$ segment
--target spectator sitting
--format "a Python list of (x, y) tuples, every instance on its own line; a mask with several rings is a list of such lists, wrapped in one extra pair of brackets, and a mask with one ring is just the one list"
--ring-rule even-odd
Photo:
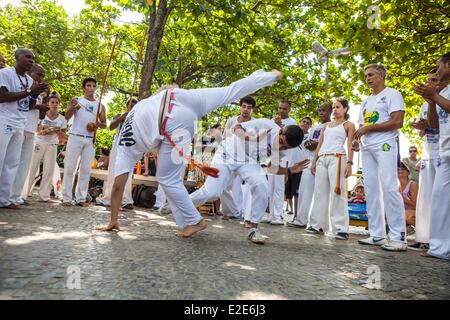
[(97, 169), (108, 170), (109, 164), (109, 159), (110, 149), (106, 147), (105, 147), (101, 149), (102, 154), (97, 163)]
[(354, 191), (354, 195), (350, 200), (349, 202), (352, 203), (357, 204), (361, 204), (366, 203), (364, 190), (364, 186), (360, 185), (357, 185)]
[(410, 172), (405, 164), (401, 163), (398, 169), (398, 177), (400, 184), (400, 190), (404, 203), (405, 208), (406, 222), (407, 226), (415, 226), (415, 216), (416, 206), (418, 191), (418, 183), (413, 180), (409, 179)]

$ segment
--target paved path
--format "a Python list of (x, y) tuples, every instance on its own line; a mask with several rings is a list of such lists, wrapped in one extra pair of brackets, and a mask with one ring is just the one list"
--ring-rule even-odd
[[(352, 235), (349, 241), (340, 241), (333, 238), (307, 234), (304, 230), (280, 226), (261, 225), (261, 231), (271, 238), (264, 246), (257, 245), (246, 240), (246, 231), (238, 221), (225, 221), (217, 217), (207, 217), (208, 228), (191, 239), (180, 239), (175, 236), (176, 227), (172, 216), (159, 216), (156, 211), (138, 208), (121, 214), (122, 224), (125, 230), (119, 233), (102, 233), (94, 231), (94, 227), (107, 221), (110, 213), (102, 207), (63, 207), (57, 204), (45, 204), (34, 201), (20, 210), (0, 210), (0, 299), (7, 299), (450, 299), (450, 262), (420, 257), (418, 253), (412, 251), (397, 253), (384, 252), (379, 247), (363, 246), (356, 244), (361, 235)], [(366, 288), (369, 274), (373, 289)], [(77, 276), (80, 271), (79, 283)]]

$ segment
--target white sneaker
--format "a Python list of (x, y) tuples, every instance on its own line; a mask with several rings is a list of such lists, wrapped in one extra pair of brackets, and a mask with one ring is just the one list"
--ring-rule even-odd
[(287, 226), (292, 227), (302, 228), (306, 228), (308, 226), (300, 224), (297, 220), (295, 220), (291, 222), (287, 222)]
[(264, 244), (265, 242), (265, 237), (260, 233), (259, 229), (255, 228), (252, 228), (249, 233), (247, 237), (248, 239), (254, 243), (260, 244)]
[(381, 246), (382, 249), (388, 251), (406, 251), (407, 249), (407, 245), (406, 243), (391, 241), (388, 242), (388, 243)]
[(166, 204), (162, 206), (162, 207), (158, 209), (158, 213), (161, 215), (165, 215), (173, 213), (172, 212), (170, 206), (167, 202)]
[(388, 243), (386, 239), (385, 238), (381, 238), (369, 237), (369, 238), (358, 240), (359, 245), (360, 244), (369, 245), (376, 245), (380, 246), (384, 245)]
[(263, 218), (261, 221), (261, 223), (271, 223), (272, 219), (270, 218)]
[(283, 220), (279, 219), (275, 219), (271, 221), (270, 224), (273, 225), (284, 225), (284, 224)]

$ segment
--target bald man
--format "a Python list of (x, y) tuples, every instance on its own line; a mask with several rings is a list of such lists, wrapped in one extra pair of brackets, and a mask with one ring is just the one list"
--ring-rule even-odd
[[(22, 195), (22, 191), (30, 168), (34, 145), (35, 135), (39, 121), (45, 117), (45, 113), (48, 109), (47, 105), (44, 101), (49, 94), (48, 90), (41, 95), (31, 96), (29, 110), (24, 129), (24, 137), (21, 149), (21, 153), (19, 165), (15, 179), (12, 187), (10, 199), (11, 202), (17, 205), (25, 204), (26, 195)], [(35, 83), (43, 83), (45, 76), (45, 70), (40, 64), (34, 64), (28, 75), (29, 74)]]
[(34, 65), (35, 57), (33, 53), (28, 49), (18, 49), (15, 53), (16, 62), (14, 67), (0, 69), (0, 207), (14, 209), (19, 207), (10, 201), (10, 196), (12, 187), (17, 171), (19, 165), (24, 134), (23, 134), (29, 110), (30, 102), (32, 96), (36, 96), (48, 89), (47, 83), (36, 83), (26, 72), (30, 71)]

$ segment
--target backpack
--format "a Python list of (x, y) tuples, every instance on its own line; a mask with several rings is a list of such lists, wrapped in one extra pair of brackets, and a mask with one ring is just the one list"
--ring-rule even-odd
[(139, 185), (133, 189), (132, 194), (134, 205), (147, 208), (152, 208), (154, 205), (156, 200), (156, 196), (153, 194), (156, 192), (156, 188), (144, 185), (145, 184), (141, 184)]

